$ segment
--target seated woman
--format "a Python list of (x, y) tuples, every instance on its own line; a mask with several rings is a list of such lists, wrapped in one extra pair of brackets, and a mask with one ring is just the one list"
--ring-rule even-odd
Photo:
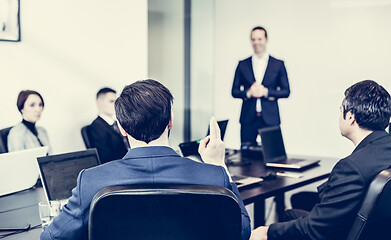
[(22, 116), (23, 120), (12, 128), (9, 133), (7, 141), (8, 149), (10, 152), (15, 151), (38, 147), (45, 146), (49, 146), (49, 154), (50, 152), (50, 145), (48, 135), (46, 131), (43, 127), (36, 126), (36, 122), (40, 119), (44, 106), (44, 102), (42, 96), (38, 92), (31, 90), (24, 90), (19, 93), (17, 100), (17, 106)]

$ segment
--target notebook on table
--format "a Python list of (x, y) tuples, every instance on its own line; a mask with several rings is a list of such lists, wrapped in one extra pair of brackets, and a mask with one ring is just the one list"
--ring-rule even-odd
[(317, 165), (321, 160), (315, 160), (296, 158), (288, 158), (286, 153), (282, 135), (281, 128), (278, 126), (272, 127), (260, 129), (259, 132), (261, 138), (263, 150), (263, 156), (266, 167), (273, 167), (280, 168), (301, 170), (309, 167)]
[(39, 176), (39, 172), (36, 163), (38, 157), (45, 156), (48, 151), (48, 145), (47, 146), (35, 148), (12, 152), (0, 154), (0, 196), (1, 196), (17, 192), (31, 188), (35, 185), (37, 181)]
[(262, 178), (246, 176), (235, 175), (231, 175), (232, 181), (237, 185), (238, 189), (240, 189), (244, 187), (260, 183), (264, 180)]
[(42, 157), (37, 158), (42, 183), (47, 201), (55, 200), (60, 201), (61, 205), (65, 205), (72, 194), (71, 190), (77, 186), (77, 178), (81, 170), (97, 166), (100, 164), (100, 163), (96, 148), (86, 150)]

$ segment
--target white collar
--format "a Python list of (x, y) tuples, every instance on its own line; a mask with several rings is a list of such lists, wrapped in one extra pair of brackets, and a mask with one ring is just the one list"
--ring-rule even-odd
[(99, 118), (100, 117), (110, 125), (111, 125), (116, 121), (115, 117), (113, 117), (103, 114), (98, 114)]
[(268, 61), (270, 55), (269, 54), (267, 50), (264, 55), (260, 58), (254, 53), (252, 56), (252, 59), (256, 61), (260, 61), (265, 60), (263, 61)]

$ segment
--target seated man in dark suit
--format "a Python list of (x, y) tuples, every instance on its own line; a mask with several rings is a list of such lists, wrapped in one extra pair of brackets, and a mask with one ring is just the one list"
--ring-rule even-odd
[(103, 88), (98, 91), (97, 96), (98, 116), (92, 123), (89, 127), (89, 136), (91, 143), (93, 147), (97, 148), (101, 163), (105, 163), (114, 160), (122, 158), (126, 153), (128, 151), (129, 145), (126, 138), (123, 137), (120, 133), (116, 122), (115, 115), (114, 103), (117, 97), (116, 95), (116, 91), (110, 88)]
[(286, 217), (293, 220), (272, 224), (268, 227), (260, 227), (252, 232), (251, 239), (256, 240), (267, 239), (271, 240), (278, 239), (326, 239), (339, 240), (346, 239), (370, 183), (377, 174), (391, 166), (391, 135), (384, 131), (390, 121), (391, 111), (391, 97), (385, 89), (374, 81), (366, 80), (355, 84), (345, 91), (345, 97), (340, 108), (341, 112), (339, 122), (340, 133), (352, 142), (356, 147), (351, 155), (339, 161), (333, 169), (329, 177), (328, 181), (318, 187), (318, 194), (320, 202), (314, 206), (310, 212), (289, 210)]
[(77, 186), (72, 190), (72, 195), (67, 204), (63, 207), (62, 211), (44, 231), (41, 235), (41, 240), (52, 239), (88, 239), (88, 221), (90, 204), (94, 195), (103, 188), (110, 185), (157, 183), (218, 185), (230, 189), (238, 197), (242, 215), (242, 239), (248, 239), (250, 235), (250, 221), (247, 213), (236, 186), (231, 180), (224, 161), (225, 153), (225, 148), (220, 136), (220, 130), (214, 117), (210, 120), (211, 134), (200, 142), (199, 151), (204, 163), (197, 162), (180, 156), (169, 146), (169, 133), (173, 126), (173, 114), (171, 110), (173, 98), (169, 90), (157, 81), (150, 80), (136, 82), (125, 87), (115, 103), (116, 115), (120, 125), (121, 134), (127, 136), (132, 147), (123, 158), (92, 168), (80, 171), (77, 181)]

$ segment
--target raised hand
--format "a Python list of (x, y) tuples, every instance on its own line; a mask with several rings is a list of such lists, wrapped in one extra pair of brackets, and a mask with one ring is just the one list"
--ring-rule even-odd
[(210, 135), (200, 141), (199, 149), (198, 150), (204, 162), (207, 163), (222, 166), (226, 168), (225, 161), (224, 162), (225, 154), (225, 145), (223, 141), (221, 140), (220, 131), (219, 127), (215, 118), (213, 116), (210, 120)]

